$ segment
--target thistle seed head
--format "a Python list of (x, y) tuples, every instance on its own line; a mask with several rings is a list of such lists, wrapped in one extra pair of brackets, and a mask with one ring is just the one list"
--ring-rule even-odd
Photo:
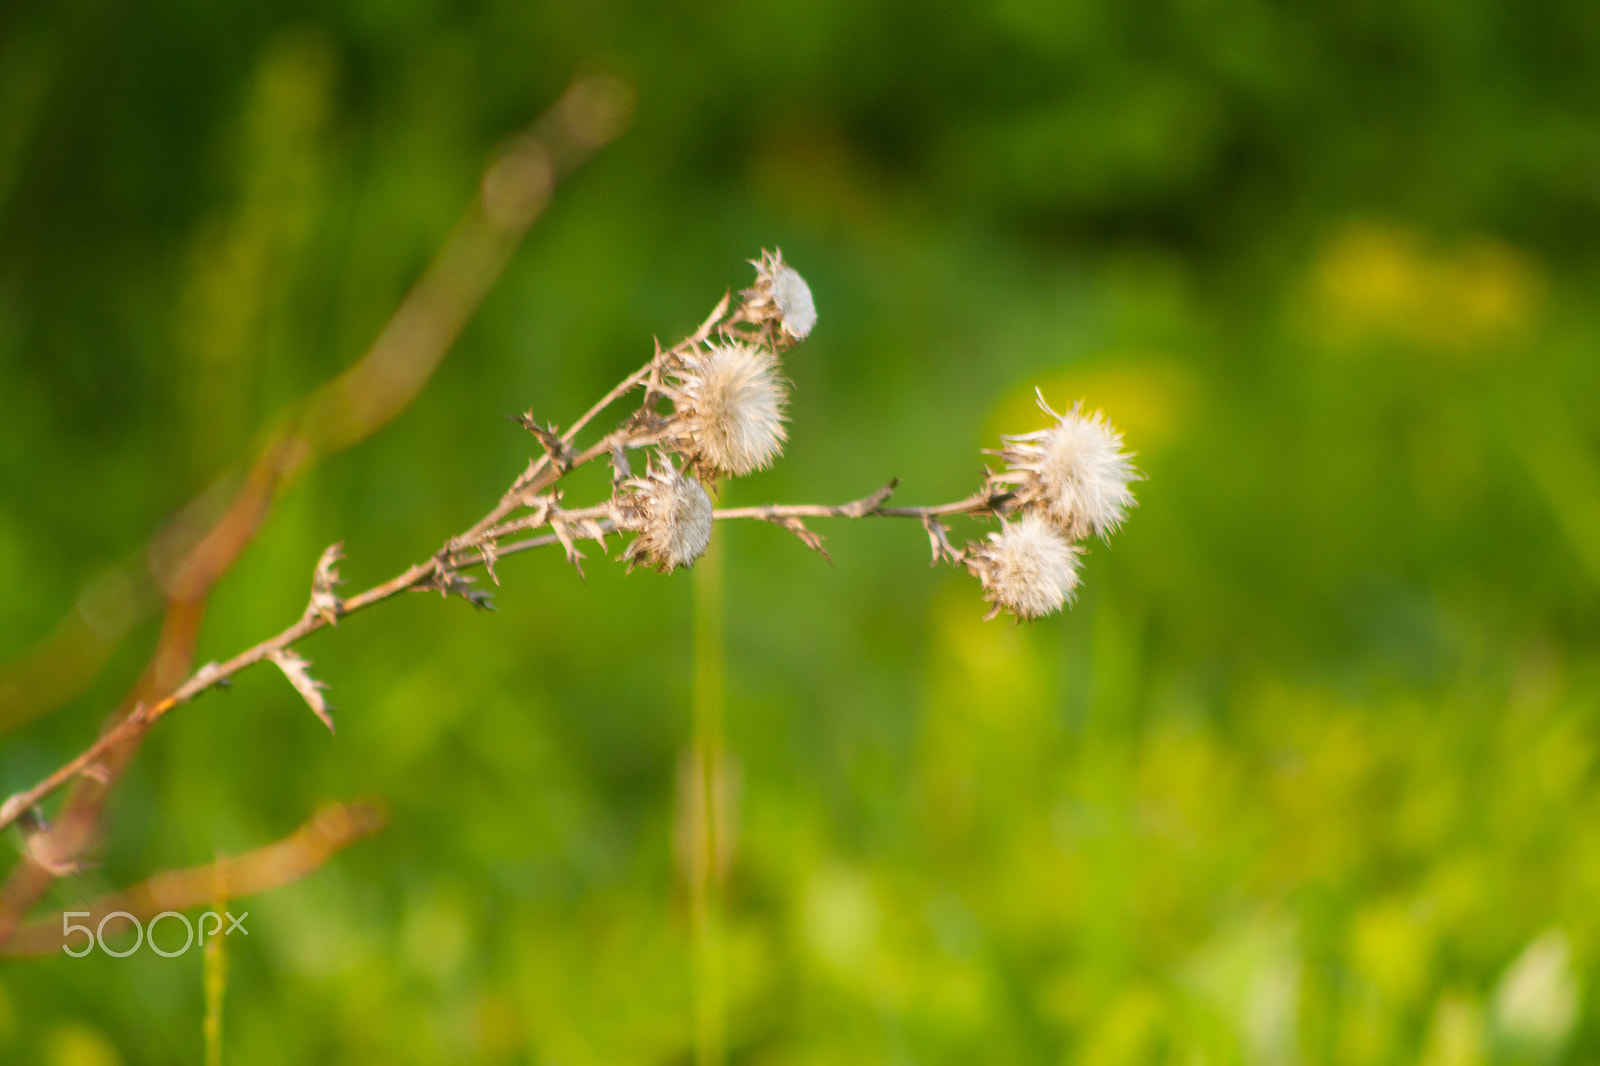
[(1105, 419), (1100, 411), (1085, 416), (1080, 402), (1064, 415), (1054, 412), (1039, 393), (1038, 405), (1058, 422), (1055, 426), (1034, 433), (1002, 437), (1003, 447), (999, 454), (1007, 463), (1006, 469), (993, 477), (996, 483), (1013, 486), (1017, 504), (1024, 509), (1036, 508), (1071, 537), (1106, 536), (1118, 528), (1135, 500), (1128, 485), (1143, 476), (1131, 463), (1132, 455), (1121, 451), (1122, 437)]
[(637, 535), (624, 551), (623, 558), (631, 563), (642, 557), (646, 565), (665, 573), (679, 567), (688, 568), (707, 550), (714, 521), (711, 500), (697, 478), (687, 476), (668, 461), (658, 467), (650, 460), (645, 476), (624, 481), (616, 503), (617, 528), (637, 531)]
[(1079, 559), (1081, 550), (1058, 532), (1046, 519), (1034, 513), (1026, 513), (1012, 521), (1002, 520), (1001, 529), (968, 549), (967, 567), (983, 584), (985, 598), (993, 604), (990, 619), (1003, 608), (1021, 619), (1031, 620), (1055, 612), (1071, 600), (1079, 580)]
[(679, 447), (702, 471), (740, 476), (768, 467), (779, 454), (786, 439), (784, 410), (787, 404), (787, 386), (779, 376), (776, 357), (768, 350), (737, 341), (707, 344), (704, 349), (684, 356), (673, 373), (673, 385), (666, 390), (676, 406)]
[(757, 268), (757, 279), (753, 288), (743, 293), (745, 312), (759, 321), (775, 321), (784, 334), (796, 341), (805, 339), (814, 328), (817, 314), (811, 291), (802, 276), (782, 260), (781, 251), (763, 252), (761, 258), (751, 263)]

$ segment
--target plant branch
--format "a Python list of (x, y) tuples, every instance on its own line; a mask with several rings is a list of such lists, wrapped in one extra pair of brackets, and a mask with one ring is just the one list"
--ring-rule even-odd
[[(503, 556), (559, 544), (581, 576), (580, 540), (604, 541), (624, 523), (617, 496), (584, 508), (563, 509), (557, 484), (575, 469), (604, 458), (614, 465), (613, 493), (627, 476), (626, 450), (678, 442), (683, 427), (655, 408), (666, 394), (662, 377), (677, 372), (714, 333), (743, 337), (738, 327), (749, 320), (745, 306), (729, 316), (730, 295), (725, 295), (697, 330), (668, 350), (657, 345), (654, 358), (613, 387), (564, 432), (537, 423), (531, 413), (517, 417), (544, 448), (483, 518), (447, 541), (432, 556), (384, 582), (343, 600), (335, 594), (341, 545), (329, 547), (317, 564), (307, 607), (294, 624), (225, 661), (207, 663), (154, 701), (141, 701), (80, 754), (31, 788), (0, 803), (0, 830), (18, 822), (55, 791), (81, 778), (92, 800), (82, 811), (70, 798), (57, 827), (47, 827), (41, 817), (24, 826), (31, 853), (54, 857), (50, 868), (25, 860), (0, 896), (0, 943), (4, 943), (48, 879), (75, 868), (74, 861), (92, 844), (100, 800), (151, 727), (168, 713), (257, 662), (273, 660), (330, 730), (334, 724), (319, 683), (291, 647), (318, 630), (406, 591), (434, 590), (447, 597), (454, 592), (480, 607), (490, 607), (489, 597), (460, 572), (482, 565), (498, 585), (495, 562)], [(773, 505), (712, 510), (712, 520), (752, 519), (782, 526), (826, 558), (821, 537), (806, 527), (805, 518), (916, 518), (929, 533), (934, 561), (962, 562), (965, 550), (952, 545), (942, 520), (949, 516), (1005, 513), (1011, 495), (988, 488), (950, 504), (916, 507), (887, 507), (897, 480), (864, 497), (837, 505)], [(633, 413), (588, 446), (574, 452), (579, 432), (612, 405), (642, 385), (645, 396)], [(505, 538), (524, 533), (536, 533), (508, 543)], [(192, 645), (192, 628), (184, 644)]]
[[(492, 566), (491, 558), (500, 553), (491, 532), (508, 515), (531, 502), (572, 470), (622, 449), (642, 447), (656, 442), (655, 430), (637, 425), (652, 420), (643, 406), (628, 421), (558, 467), (551, 464), (549, 451), (514, 482), (497, 506), (464, 533), (450, 539), (433, 557), (384, 582), (338, 603), (336, 611), (319, 604), (315, 585), (312, 603), (296, 623), (230, 659), (201, 667), (164, 697), (149, 703), (141, 702), (106, 731), (89, 748), (31, 788), (0, 803), (0, 831), (16, 822), (23, 814), (72, 781), (85, 776), (107, 785), (126, 758), (123, 745), (133, 745), (167, 713), (249, 666), (280, 653), (341, 616), (352, 614), (408, 590), (434, 587), (446, 595), (453, 591), (483, 605), (454, 572), (468, 565), (463, 555), (476, 551), (478, 562)], [(654, 381), (664, 360), (680, 358), (703, 342), (727, 315), (729, 297), (725, 295), (707, 319), (692, 334), (627, 377), (586, 412), (561, 438), (563, 449), (575, 440), (577, 431), (629, 391), (648, 380)], [(605, 507), (564, 515), (594, 531), (610, 532), (615, 525), (598, 517), (610, 511)], [(17, 917), (0, 904), (0, 941)], [(550, 539), (539, 538), (541, 545), (562, 539), (558, 531)], [(569, 544), (569, 558), (576, 556)]]
[[(119, 744), (143, 734), (169, 712), (255, 663), (271, 658), (333, 622), (331, 615), (308, 610), (298, 621), (273, 636), (223, 662), (205, 664), (165, 699), (140, 707), (93, 743), (88, 749), (30, 789), (12, 796), (0, 808), (0, 829), (4, 829), (75, 777), (92, 774), (99, 760)], [(503, 536), (549, 524), (552, 520), (572, 525), (567, 535), (591, 540), (618, 530), (609, 503), (570, 511), (552, 508), (535, 512), (526, 526), (516, 521), (484, 529), (472, 540), (465, 534), (452, 540), (434, 557), (339, 603), (338, 617), (345, 617), (410, 590), (426, 588), (443, 575), (487, 563), (479, 547)], [(918, 519), (926, 524), (942, 516), (992, 513), (999, 498), (983, 492), (949, 504), (919, 507), (884, 507), (898, 484), (897, 480), (860, 499), (836, 505), (772, 505), (718, 509), (712, 513), (716, 520), (751, 519), (781, 525), (794, 531), (799, 519), (821, 517), (848, 518), (886, 517)], [(492, 543), (491, 557), (496, 558), (563, 543), (563, 534), (553, 532), (506, 544)], [(613, 445), (635, 439), (621, 429), (581, 452), (573, 461), (574, 468), (610, 453)], [(820, 550), (820, 543), (806, 542)]]

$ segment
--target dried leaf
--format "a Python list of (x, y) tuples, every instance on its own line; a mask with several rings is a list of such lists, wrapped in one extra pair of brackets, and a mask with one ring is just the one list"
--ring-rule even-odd
[(529, 412), (519, 416), (515, 416), (517, 421), (533, 434), (548, 454), (555, 469), (564, 473), (571, 469), (572, 456), (555, 425), (541, 426)]
[(793, 534), (809, 547), (831, 563), (831, 558), (823, 546), (822, 537), (809, 529), (800, 518), (793, 516), (781, 516), (774, 521)]
[(611, 463), (613, 470), (613, 485), (619, 485), (632, 478), (631, 468), (624, 449), (618, 444), (614, 444), (611, 451)]
[(853, 518), (861, 518), (875, 513), (891, 496), (898, 486), (898, 478), (894, 478), (871, 496), (840, 507), (838, 512), (842, 517)]
[(947, 560), (954, 564), (960, 564), (963, 558), (961, 552), (952, 545), (948, 538), (948, 529), (935, 517), (924, 514), (921, 519), (930, 538), (932, 557), (929, 567), (935, 567), (942, 561)]
[(440, 592), (442, 598), (447, 599), (451, 594), (459, 595), (479, 609), (495, 610), (490, 594), (473, 587), (474, 578), (460, 574), (443, 563), (426, 582), (417, 586), (420, 589), (432, 589)]
[(314, 571), (312, 592), (308, 612), (314, 612), (319, 615), (330, 625), (337, 625), (337, 619), (344, 611), (343, 602), (334, 590), (344, 582), (338, 571), (338, 564), (344, 557), (341, 541), (329, 546), (322, 554)]
[(550, 523), (552, 531), (565, 550), (567, 560), (577, 571), (580, 578), (587, 579), (580, 562), (585, 557), (577, 548), (566, 528), (566, 524), (559, 519), (552, 519)]
[(585, 518), (580, 523), (584, 533), (588, 537), (598, 542), (604, 551), (606, 548), (605, 538), (606, 530), (597, 520), (590, 518)]
[(277, 648), (267, 654), (278, 665), (293, 686), (305, 700), (311, 709), (332, 733), (335, 729), (331, 714), (331, 709), (323, 695), (326, 685), (312, 677), (309, 672), (310, 663), (291, 649)]

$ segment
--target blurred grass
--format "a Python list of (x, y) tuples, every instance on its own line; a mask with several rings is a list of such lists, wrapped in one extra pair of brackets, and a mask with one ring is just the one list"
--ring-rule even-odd
[[(1089, 553), (1081, 603), (1032, 628), (987, 623), (970, 578), (927, 568), (920, 529), (872, 522), (829, 527), (830, 567), (775, 528), (726, 528), (728, 741), (743, 780), (723, 937), (730, 1061), (745, 1063), (1486, 1063), (1586, 1061), (1598, 1054), (1597, 785), (1600, 316), (1600, 13), (1578, 0), (1287, 7), (1254, 0), (909, 5), (388, 4), (141, 8), (19, 0), (0, 12), (0, 658), (28, 649), (175, 509), (232, 466), (284, 405), (356, 360), (444, 236), (490, 151), (585, 68), (615, 69), (639, 89), (635, 128), (564, 189), (428, 389), (396, 423), (297, 483), (211, 604), (201, 659), (249, 645), (299, 613), (317, 552), (343, 538), (357, 586), (387, 578), (484, 510), (527, 459), (510, 411), (568, 420), (662, 339), (690, 330), (762, 246), (779, 245), (813, 284), (821, 324), (786, 367), (796, 386), (791, 447), (778, 469), (726, 487), (726, 501), (847, 500), (898, 474), (908, 502), (965, 495), (998, 433), (1036, 428), (1032, 394), (1106, 410), (1150, 474), (1125, 532)], [(106, 864), (60, 889), (54, 904), (281, 836), (325, 799), (377, 793), (393, 806), (392, 827), (305, 882), (251, 902), (250, 940), (230, 946), (225, 1062), (688, 1062), (693, 1031), (691, 904), (673, 855), (679, 764), (692, 733), (691, 582), (591, 563), (585, 585), (554, 555), (505, 561), (497, 615), (414, 596), (317, 637), (307, 649), (340, 712), (331, 740), (274, 673), (252, 672), (157, 729), (117, 797)], [(0, 1060), (67, 1064), (201, 1061), (202, 962), (141, 955), (0, 964)], [(148, 623), (128, 635), (81, 697), (0, 740), (0, 792), (31, 782), (84, 742), (154, 647)]]

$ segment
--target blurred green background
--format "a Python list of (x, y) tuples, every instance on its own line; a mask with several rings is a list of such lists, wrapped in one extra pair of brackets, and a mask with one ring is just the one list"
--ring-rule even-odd
[[(208, 4), (7, 0), (0, 31), (0, 660), (23, 654), (75, 610), (95, 632), (120, 630), (116, 580), (172, 512), (249, 456), (284, 405), (356, 361), (449, 230), (494, 148), (588, 69), (618, 72), (639, 94), (632, 130), (565, 185), (424, 394), (388, 428), (305, 475), (213, 598), (198, 656), (230, 655), (297, 618), (319, 550), (343, 538), (354, 589), (390, 576), (484, 512), (531, 454), (513, 410), (564, 421), (752, 275), (743, 261), (776, 244), (812, 283), (821, 323), (786, 363), (795, 387), (791, 447), (777, 468), (728, 487), (729, 502), (848, 500), (898, 474), (904, 502), (939, 502), (971, 492), (998, 432), (1037, 428), (1030, 391), (1105, 409), (1150, 475), (1124, 533), (1090, 551), (1078, 606), (1031, 628), (988, 622), (973, 579), (927, 565), (926, 537), (912, 522), (828, 525), (831, 566), (773, 527), (726, 528), (728, 734), (739, 785), (726, 940), (730, 1057), (735, 1063), (1472, 1064), (1600, 1058), (1600, 304), (1600, 7), (1588, 0), (1288, 4), (1259, 0), (533, 4), (514, 0)], [(58, 887), (53, 906), (282, 837), (328, 799), (382, 796), (392, 825), (299, 884), (248, 902), (250, 939), (232, 942), (225, 1062), (688, 1063), (694, 989), (686, 890), (674, 849), (691, 700), (690, 575), (625, 574), (592, 552), (585, 584), (553, 553), (504, 561), (497, 613), (410, 596), (307, 642), (341, 725), (331, 739), (275, 671), (255, 668), (158, 727), (114, 799), (104, 865)], [(129, 957), (0, 962), (0, 1061), (86, 1066), (201, 1061), (201, 958)], [(0, 738), (0, 794), (27, 786), (81, 747), (138, 674), (157, 637), (152, 617), (130, 628), (84, 693)]]

